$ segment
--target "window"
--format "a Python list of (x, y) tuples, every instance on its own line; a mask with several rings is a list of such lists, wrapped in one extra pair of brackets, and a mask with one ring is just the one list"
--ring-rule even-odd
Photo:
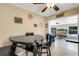
[(78, 27), (76, 26), (70, 26), (69, 29), (69, 34), (77, 34), (78, 32)]

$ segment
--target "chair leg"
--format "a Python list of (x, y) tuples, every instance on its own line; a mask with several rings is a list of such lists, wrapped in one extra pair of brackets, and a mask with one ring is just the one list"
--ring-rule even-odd
[(25, 48), (26, 49), (25, 52), (27, 57), (28, 55), (27, 46), (27, 44)]
[(39, 56), (43, 55), (42, 54), (42, 48), (39, 48)]
[(49, 49), (46, 49), (47, 55), (48, 57), (49, 55)]
[(49, 56), (51, 56), (50, 46), (48, 50), (49, 50)]
[(28, 51), (26, 49), (25, 53), (26, 51), (26, 56), (28, 56)]
[(42, 48), (40, 48), (40, 54), (42, 57)]
[(17, 45), (17, 43), (12, 43), (12, 45), (10, 49), (9, 55), (12, 56), (17, 56), (15, 53)]

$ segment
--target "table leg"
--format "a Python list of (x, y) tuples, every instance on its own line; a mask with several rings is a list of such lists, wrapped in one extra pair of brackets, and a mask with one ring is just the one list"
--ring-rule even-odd
[(12, 44), (9, 54), (11, 56), (17, 56), (15, 53), (17, 45), (17, 43), (12, 43)]
[(41, 48), (39, 46), (38, 51), (38, 56), (41, 56)]
[(27, 46), (27, 44), (25, 50), (26, 48), (25, 52), (26, 50), (26, 56), (28, 56)]
[(33, 56), (37, 56), (38, 51), (36, 43), (33, 48)]
[(33, 56), (37, 56), (37, 48), (35, 46), (33, 49)]

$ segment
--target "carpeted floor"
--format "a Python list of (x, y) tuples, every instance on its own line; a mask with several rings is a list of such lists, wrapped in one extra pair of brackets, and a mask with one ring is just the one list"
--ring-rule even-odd
[(10, 46), (5, 46), (7, 47), (1, 47), (0, 50), (0, 56), (9, 56)]

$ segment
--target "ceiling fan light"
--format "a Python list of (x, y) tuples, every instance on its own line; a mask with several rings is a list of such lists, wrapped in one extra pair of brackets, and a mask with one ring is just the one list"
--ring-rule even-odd
[(47, 3), (47, 7), (50, 8), (51, 4), (49, 3)]
[(51, 8), (56, 4), (52, 3), (47, 3), (47, 7), (50, 8)]
[(53, 3), (52, 2), (51, 7), (54, 7), (55, 4)]

